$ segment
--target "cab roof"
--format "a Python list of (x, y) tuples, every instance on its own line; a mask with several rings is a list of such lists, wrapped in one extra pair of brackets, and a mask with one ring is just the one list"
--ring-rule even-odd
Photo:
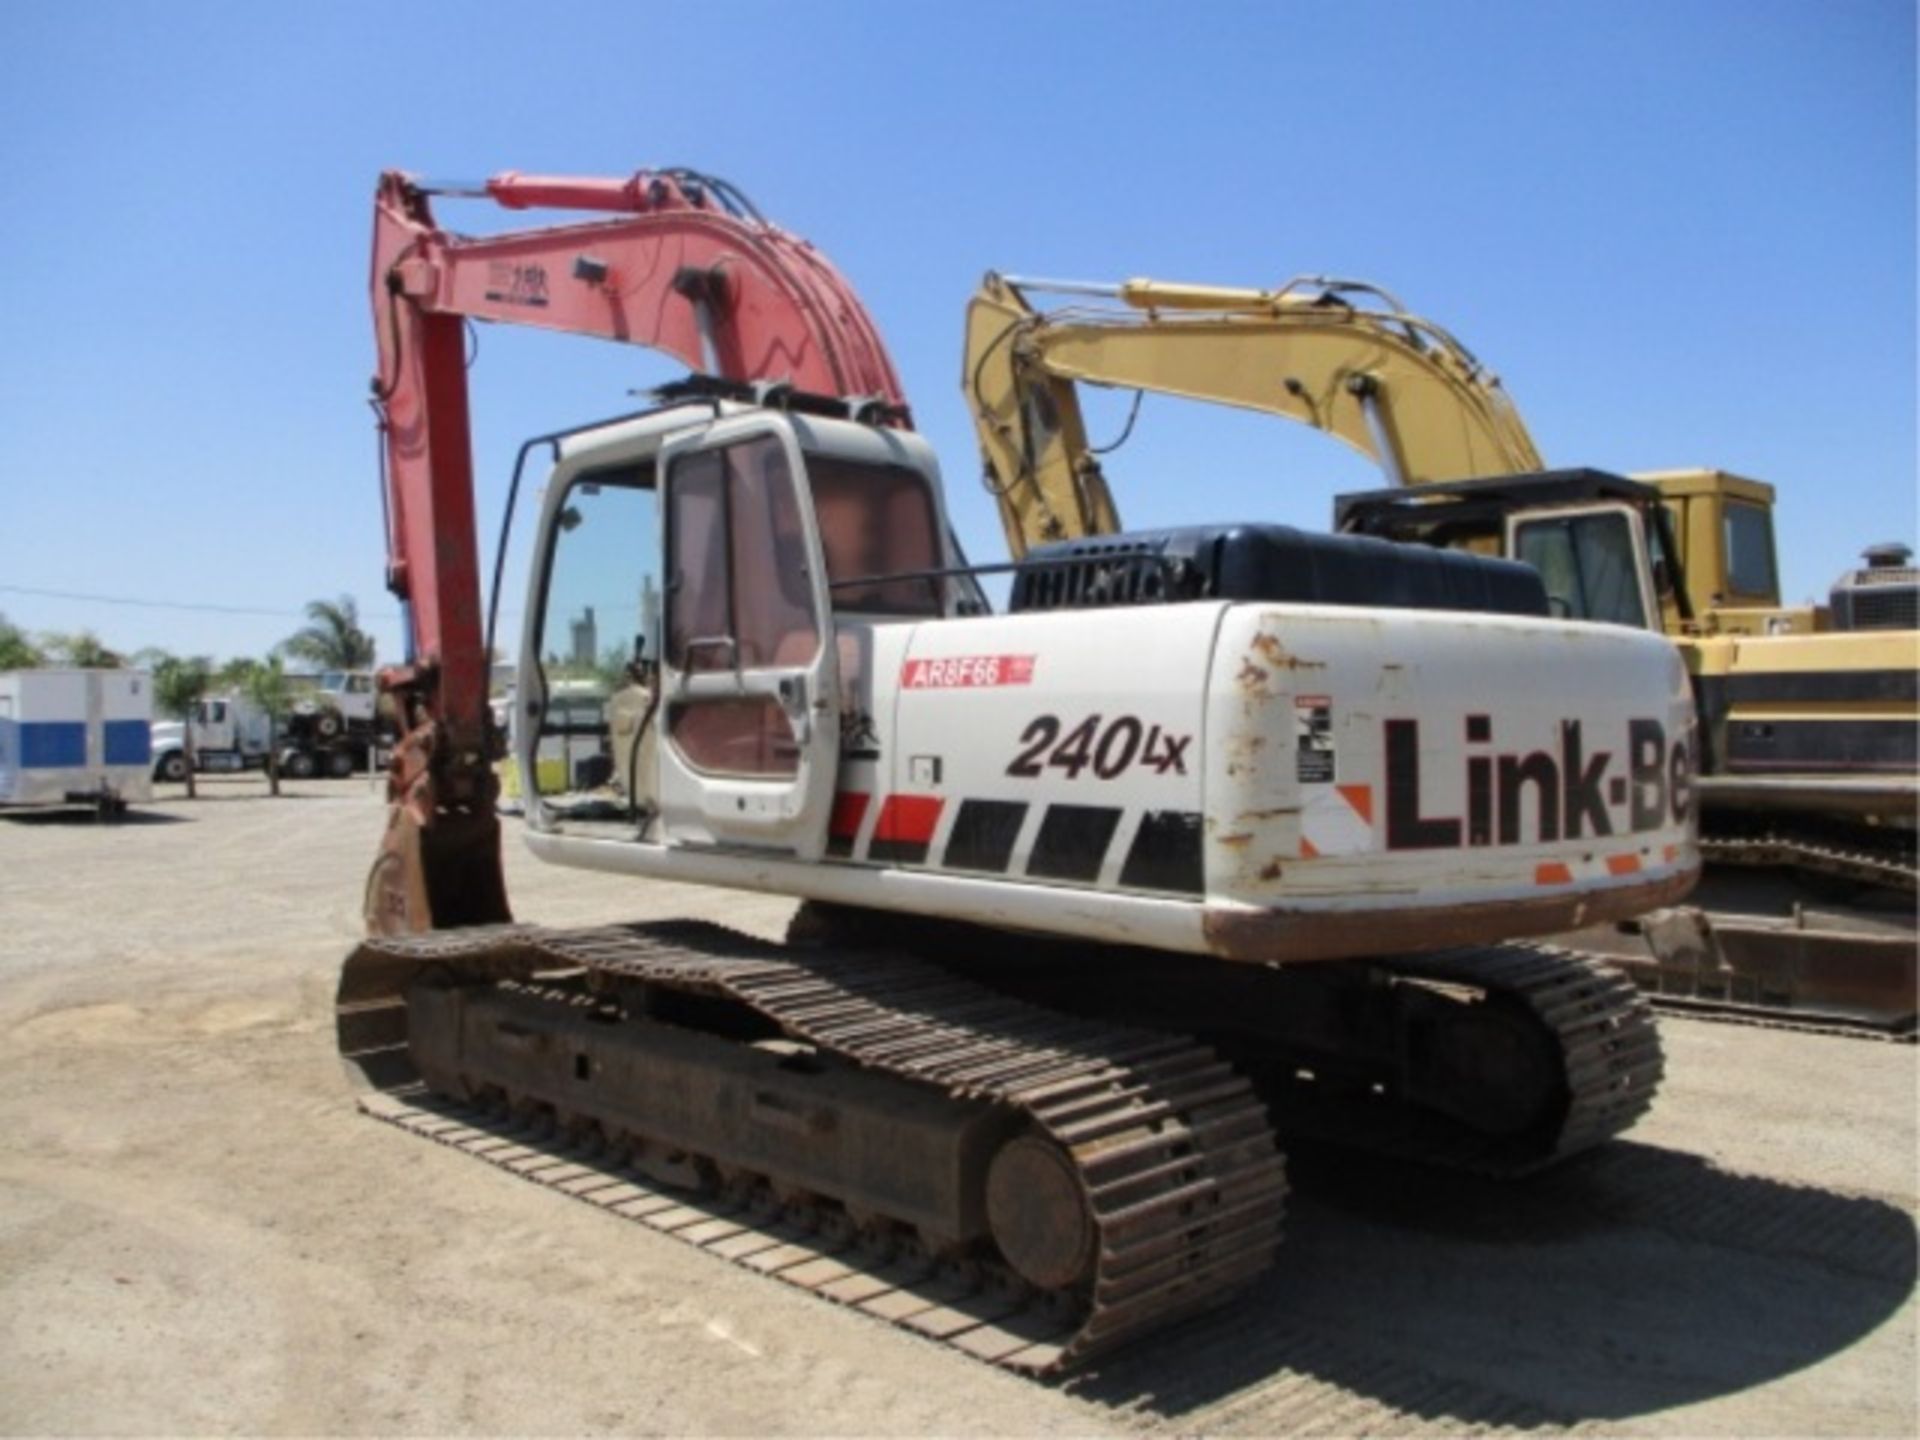
[(1771, 484), (1717, 469), (1699, 468), (1685, 468), (1668, 470), (1636, 472), (1633, 478), (1655, 486), (1665, 498), (1678, 498), (1718, 493), (1764, 505), (1771, 505), (1775, 498), (1775, 489)]
[(1383, 523), (1417, 520), (1494, 520), (1518, 510), (1608, 500), (1646, 505), (1659, 501), (1663, 493), (1652, 485), (1600, 470), (1581, 468), (1446, 482), (1433, 482), (1336, 496), (1335, 529), (1371, 533)]

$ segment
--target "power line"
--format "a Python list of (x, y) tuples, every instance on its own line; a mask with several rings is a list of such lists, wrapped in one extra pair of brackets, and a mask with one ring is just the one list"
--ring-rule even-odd
[[(6, 584), (0, 584), (0, 592), (36, 597), (148, 609), (159, 609), (284, 618), (307, 618), (304, 610), (281, 609), (202, 602), (181, 602), (139, 597), (115, 596)], [(399, 617), (397, 612), (377, 612), (364, 618), (397, 621)]]
[[(0, 583), (0, 593), (146, 609), (158, 609), (278, 618), (307, 619), (308, 611), (232, 605), (207, 602), (181, 602), (139, 597), (115, 596)], [(379, 611), (362, 614), (363, 619), (398, 623), (401, 617), (398, 611)], [(501, 607), (501, 615), (517, 616), (523, 613), (519, 607)]]

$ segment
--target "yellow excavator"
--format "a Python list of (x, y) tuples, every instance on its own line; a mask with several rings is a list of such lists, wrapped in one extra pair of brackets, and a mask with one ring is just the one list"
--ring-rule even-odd
[[(1645, 922), (1641, 981), (1683, 1002), (1795, 1011), (1913, 1026), (1917, 718), (1920, 714), (1920, 576), (1898, 544), (1869, 548), (1865, 568), (1842, 575), (1826, 606), (1781, 604), (1769, 484), (1712, 469), (1666, 470), (1625, 477), (1592, 470), (1549, 470), (1500, 379), (1453, 335), (1371, 283), (1307, 275), (1266, 291), (1140, 280), (1094, 284), (988, 275), (968, 304), (962, 385), (982, 446), (985, 474), (1015, 558), (1054, 559), (1114, 542), (1123, 529), (1112, 491), (1082, 418), (1080, 384), (1135, 392), (1123, 441), (1147, 392), (1273, 414), (1323, 430), (1379, 464), (1389, 487), (1336, 499), (1336, 530), (1525, 560), (1541, 573), (1556, 614), (1663, 631), (1681, 648), (1699, 709), (1702, 851), (1765, 918), (1688, 909)], [(1845, 901), (1847, 909), (1809, 918), (1809, 905)], [(1785, 868), (1800, 888), (1765, 883)]]

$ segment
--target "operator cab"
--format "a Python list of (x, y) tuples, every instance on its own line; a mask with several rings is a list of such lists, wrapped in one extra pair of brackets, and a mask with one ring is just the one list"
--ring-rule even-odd
[(1660, 630), (1664, 613), (1685, 605), (1666, 514), (1657, 489), (1622, 477), (1584, 469), (1413, 486), (1337, 497), (1335, 527), (1343, 533), (1509, 557), (1539, 572), (1554, 617)]
[(985, 609), (950, 542), (934, 454), (920, 437), (847, 419), (716, 400), (678, 404), (562, 437), (542, 505), (531, 603), (524, 621), (513, 743), (535, 829), (773, 849), (805, 860), (823, 853), (844, 730), (858, 730), (874, 627)]

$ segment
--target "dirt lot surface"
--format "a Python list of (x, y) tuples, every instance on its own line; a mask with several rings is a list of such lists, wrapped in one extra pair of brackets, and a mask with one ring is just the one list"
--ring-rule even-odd
[[(218, 780), (195, 803), (164, 799), (122, 825), (0, 818), (0, 1427), (10, 1432), (495, 1433), (1407, 1433), (1543, 1427), (1647, 1434), (1915, 1434), (1916, 1050), (1885, 1043), (1669, 1020), (1670, 1081), (1652, 1116), (1631, 1138), (1537, 1181), (1502, 1187), (1320, 1153), (1297, 1154), (1283, 1263), (1238, 1307), (1160, 1336), (1069, 1383), (1041, 1386), (999, 1372), (357, 1115), (332, 1047), (330, 1004), (336, 966), (356, 934), (359, 885), (382, 819), (365, 781), (306, 784), (273, 803), (255, 780)], [(510, 883), (521, 918), (558, 924), (689, 913), (776, 935), (789, 907), (769, 900), (549, 870), (509, 837)]]

